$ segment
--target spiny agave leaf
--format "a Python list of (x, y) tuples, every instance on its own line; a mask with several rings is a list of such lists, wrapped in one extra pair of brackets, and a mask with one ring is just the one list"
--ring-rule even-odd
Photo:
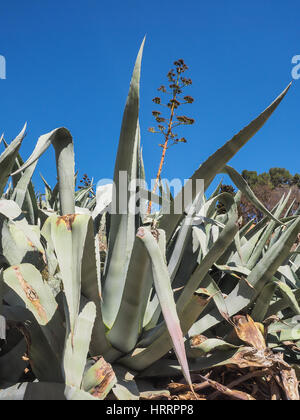
[(153, 272), (155, 289), (160, 303), (165, 322), (172, 340), (175, 352), (182, 369), (184, 375), (187, 382), (191, 385), (191, 380), (185, 350), (183, 337), (174, 299), (171, 283), (167, 267), (156, 240), (153, 236), (152, 233), (144, 228), (140, 228), (136, 236), (142, 240), (149, 254), (151, 260)]
[(45, 151), (53, 144), (56, 155), (57, 172), (59, 184), (59, 191), (61, 206), (61, 215), (70, 214), (74, 214), (75, 210), (74, 194), (75, 188), (75, 182), (74, 175), (75, 171), (73, 139), (69, 131), (65, 128), (58, 128), (47, 134), (40, 137), (32, 154), (24, 165), (17, 171), (11, 175), (15, 175), (23, 171), (36, 162)]
[(135, 346), (142, 329), (144, 313), (152, 285), (148, 280), (148, 273), (150, 269), (150, 263), (149, 256), (145, 247), (141, 240), (136, 238), (134, 245), (128, 270), (122, 299), (116, 319), (113, 326), (108, 335), (109, 340), (114, 347), (126, 354), (130, 352)]
[(128, 191), (128, 186), (132, 179), (136, 179), (137, 175), (137, 167), (139, 136), (138, 122), (139, 106), (139, 91), (141, 67), (142, 56), (144, 45), (143, 40), (137, 59), (133, 73), (129, 93), (126, 104), (123, 119), (118, 150), (114, 174), (114, 182), (116, 187), (115, 196), (116, 205), (118, 212), (111, 215), (111, 221), (108, 252), (103, 293), (103, 314), (104, 320), (107, 326), (112, 327), (114, 321), (116, 317), (121, 300), (131, 253), (134, 242), (136, 230), (135, 224), (136, 220), (135, 214), (128, 212), (128, 205), (132, 194), (128, 194), (126, 206), (127, 214), (120, 214), (120, 205), (126, 204), (119, 202), (119, 193), (120, 181), (119, 176), (120, 172), (126, 172), (128, 176), (128, 183), (124, 188)]
[[(207, 189), (215, 177), (234, 156), (260, 129), (266, 122), (281, 102), (287, 93), (291, 85), (291, 83), (269, 107), (246, 127), (206, 160), (194, 174), (190, 179), (190, 182), (193, 188), (194, 195), (191, 200), (194, 200), (196, 192), (195, 184), (197, 179), (204, 179), (205, 191)], [(182, 217), (182, 215), (177, 215), (171, 214), (164, 217), (161, 222), (160, 227), (166, 231), (168, 240), (170, 239)], [(174, 204), (174, 209), (176, 204), (183, 202), (183, 190), (175, 197)]]
[(59, 217), (55, 216), (51, 216), (45, 224), (42, 230), (42, 235), (50, 242), (52, 242), (52, 246), (56, 253), (60, 269), (66, 297), (68, 309), (71, 333), (73, 334), (79, 310), (81, 289), (81, 279), (82, 261), (85, 242), (90, 216), (86, 215), (77, 215), (73, 214)]
[(96, 316), (96, 308), (94, 302), (89, 302), (78, 316), (75, 327), (74, 334), (70, 331), (69, 335), (66, 342), (64, 356), (64, 362), (63, 362), (66, 384), (76, 388), (80, 388), (82, 381), (91, 339), (92, 332)]
[(20, 133), (6, 149), (0, 157), (0, 196), (2, 195), (13, 167), (20, 147), (25, 136), (26, 129), (27, 127), (27, 123), (24, 127)]
[(228, 175), (240, 191), (246, 196), (249, 201), (253, 203), (253, 205), (265, 215), (277, 223), (281, 225), (282, 225), (282, 222), (275, 217), (274, 216), (261, 202), (255, 195), (254, 193), (244, 178), (233, 168), (229, 166), (225, 166), (225, 167), (222, 172)]
[(102, 317), (101, 300), (101, 274), (99, 257), (99, 251), (96, 247), (97, 236), (94, 238), (94, 227), (92, 218), (89, 217), (87, 225), (87, 230), (82, 258), (81, 277), (81, 294), (89, 301), (94, 302), (97, 312), (90, 348), (91, 356), (107, 355), (111, 348), (106, 335)]
[(29, 264), (22, 264), (22, 265), (10, 267), (3, 272), (3, 281), (21, 298), (28, 309), (33, 315), (39, 324), (48, 342), (58, 359), (60, 360), (63, 350), (65, 332), (63, 327), (63, 323), (58, 312), (57, 304), (48, 285), (43, 280), (38, 270), (33, 266)]

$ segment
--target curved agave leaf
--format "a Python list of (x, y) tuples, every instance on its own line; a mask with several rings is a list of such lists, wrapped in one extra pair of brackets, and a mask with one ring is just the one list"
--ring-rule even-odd
[(61, 205), (61, 215), (71, 214), (75, 214), (75, 202), (74, 197), (75, 185), (74, 172), (75, 174), (74, 151), (73, 140), (69, 131), (65, 128), (58, 128), (47, 134), (40, 137), (32, 154), (24, 165), (11, 175), (15, 175), (23, 171), (35, 163), (46, 150), (53, 144), (56, 155), (57, 172), (59, 184), (59, 193)]
[[(105, 282), (103, 290), (103, 316), (106, 325), (111, 328), (117, 315), (121, 300), (126, 278), (126, 274), (131, 254), (136, 232), (135, 224), (136, 220), (135, 214), (128, 212), (128, 204), (132, 194), (128, 194), (126, 203), (120, 203), (120, 195), (119, 197), (120, 186), (127, 191), (130, 181), (137, 178), (139, 134), (138, 118), (139, 110), (139, 91), (141, 67), (142, 55), (145, 41), (143, 41), (136, 62), (131, 82), (129, 93), (126, 104), (123, 119), (118, 150), (114, 175), (115, 199), (117, 214), (111, 214), (111, 224), (109, 238), (109, 245), (106, 265)], [(122, 187), (120, 184), (119, 174), (123, 172), (127, 174), (128, 179), (127, 184)], [(119, 207), (126, 205), (126, 212), (129, 214), (121, 214)]]
[(14, 165), (20, 147), (25, 136), (27, 125), (26, 123), (25, 125), (20, 133), (6, 149), (0, 157), (0, 196), (2, 196), (4, 189), (6, 185), (12, 169)]
[[(12, 198), (18, 185), (18, 191), (17, 195), (18, 195), (17, 201), (19, 205), (23, 210), (28, 220), (31, 224), (37, 223), (38, 219), (38, 207), (34, 187), (31, 180), (28, 183), (27, 189), (25, 191), (25, 182), (21, 180), (23, 174), (18, 174), (20, 175), (12, 176), (13, 187)], [(15, 164), (12, 170), (14, 172), (20, 168), (24, 163), (19, 153), (18, 152), (16, 159)], [(24, 176), (26, 172), (25, 180), (30, 175), (31, 169), (27, 169), (24, 174)], [(24, 198), (22, 197), (24, 193)], [(16, 198), (13, 199), (16, 201)]]
[(28, 192), (29, 186), (33, 174), (36, 168), (38, 161), (36, 161), (36, 162), (25, 170), (24, 171), (17, 184), (15, 188), (12, 196), (12, 200), (14, 200), (18, 205), (21, 209), (23, 207), (24, 201)]

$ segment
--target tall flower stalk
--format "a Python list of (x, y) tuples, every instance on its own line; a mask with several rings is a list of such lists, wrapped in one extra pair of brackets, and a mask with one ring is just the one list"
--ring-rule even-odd
[[(178, 109), (181, 105), (192, 104), (195, 100), (190, 96), (183, 96), (183, 89), (192, 84), (192, 80), (185, 77), (183, 75), (188, 69), (187, 65), (183, 62), (185, 61), (181, 59), (174, 62), (175, 70), (171, 69), (167, 75), (169, 86), (169, 90), (163, 85), (157, 90), (165, 94), (170, 95), (171, 98), (169, 102), (163, 103), (160, 97), (156, 97), (152, 100), (155, 104), (169, 108), (169, 118), (164, 118), (161, 112), (156, 110), (152, 112), (157, 124), (157, 128), (152, 127), (148, 129), (152, 133), (163, 135), (164, 143), (158, 145), (162, 148), (162, 154), (152, 193), (155, 194), (159, 184), (163, 167), (165, 161), (167, 149), (170, 147), (179, 143), (185, 143), (188, 141), (183, 137), (180, 138), (177, 133), (174, 132), (174, 129), (182, 125), (190, 125), (194, 124), (195, 120), (184, 115), (182, 116), (178, 115)], [(148, 207), (148, 214), (151, 214), (152, 204), (150, 200)]]

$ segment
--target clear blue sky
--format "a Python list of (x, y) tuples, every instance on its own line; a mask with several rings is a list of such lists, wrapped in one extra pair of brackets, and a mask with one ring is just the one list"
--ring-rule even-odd
[[(196, 100), (186, 112), (197, 120), (195, 126), (186, 128), (183, 133), (189, 142), (170, 149), (163, 175), (169, 178), (188, 178), (200, 163), (259, 113), (284, 89), (291, 79), (292, 57), (300, 54), (300, 0), (216, 0), (212, 2), (200, 0), (109, 0), (13, 0), (0, 2), (0, 55), (5, 55), (7, 62), (7, 80), (0, 80), (0, 130), (4, 132), (7, 140), (11, 140), (28, 120), (28, 135), (22, 147), (22, 156), (27, 159), (39, 136), (59, 126), (68, 127), (74, 136), (76, 151), (76, 165), (81, 175), (85, 172), (96, 179), (112, 177), (122, 116), (133, 65), (142, 37), (147, 34), (141, 85), (141, 114), (142, 140), (148, 176), (155, 176), (160, 155), (157, 138), (146, 131), (153, 123), (151, 113), (157, 87), (165, 81), (165, 76), (175, 59), (183, 58), (189, 66), (194, 85), (189, 92)], [(287, 98), (264, 128), (238, 155), (231, 163), (238, 171), (245, 169), (263, 171), (275, 166), (287, 167), (292, 173), (299, 172), (300, 80), (295, 82)], [(54, 155), (52, 149), (40, 162), (38, 169), (53, 186), (56, 178)], [(35, 174), (35, 183), (42, 185)]]

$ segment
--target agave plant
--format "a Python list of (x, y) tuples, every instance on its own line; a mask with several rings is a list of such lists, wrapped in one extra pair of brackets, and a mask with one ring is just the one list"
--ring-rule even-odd
[[(26, 129), (8, 146), (0, 159), (1, 175), (0, 179), (1, 251), (1, 314), (6, 326), (1, 328), (3, 341), (0, 356), (1, 399), (104, 399), (111, 390), (118, 399), (139, 399), (138, 385), (141, 379), (159, 375), (183, 373), (188, 384), (192, 387), (190, 371), (202, 369), (228, 360), (228, 350), (238, 352), (239, 348), (226, 341), (232, 328), (231, 317), (247, 309), (258, 323), (275, 314), (284, 320), (286, 308), (290, 308), (292, 315), (299, 315), (298, 294), (299, 254), (291, 249), (300, 230), (300, 218), (297, 214), (281, 216), (286, 204), (285, 197), (271, 213), (257, 199), (243, 178), (226, 164), (254, 135), (270, 117), (287, 93), (289, 86), (263, 113), (204, 162), (190, 179), (191, 184), (202, 178), (206, 191), (219, 173), (227, 173), (240, 191), (235, 197), (227, 193), (219, 194), (219, 187), (208, 200), (198, 196), (195, 189), (186, 208), (178, 215), (174, 210), (183, 199), (183, 190), (173, 199), (161, 184), (161, 197), (151, 196), (152, 201), (165, 200), (171, 208), (170, 214), (145, 214), (147, 192), (141, 186), (127, 195), (127, 209), (133, 196), (139, 191), (140, 213), (106, 213), (110, 203), (115, 197), (119, 209), (118, 196), (114, 197), (109, 188), (98, 187), (96, 199), (90, 197), (91, 184), (75, 193), (74, 146), (72, 136), (66, 128), (60, 128), (40, 137), (30, 158), (24, 164), (18, 153)], [(139, 110), (139, 89), (143, 42), (136, 62), (124, 113), (114, 175), (115, 187), (119, 190), (119, 172), (126, 172), (128, 186), (133, 179), (146, 179), (140, 145)], [(46, 191), (44, 198), (36, 200), (31, 179), (39, 158), (52, 144), (55, 148), (58, 183), (53, 190), (44, 179)], [(239, 230), (237, 206), (242, 192), (265, 214), (265, 219), (252, 229), (248, 226)], [(212, 339), (217, 332), (224, 341), (205, 345), (207, 350), (191, 348), (189, 339), (204, 333)], [(215, 209), (218, 202), (223, 202), (227, 213), (219, 215)], [(276, 345), (280, 346), (280, 326), (272, 324), (277, 340)], [(101, 267), (100, 250), (105, 242), (105, 265)], [(13, 182), (4, 193), (10, 174)], [(170, 354), (173, 348), (178, 362)], [(209, 357), (216, 350), (218, 357)]]

